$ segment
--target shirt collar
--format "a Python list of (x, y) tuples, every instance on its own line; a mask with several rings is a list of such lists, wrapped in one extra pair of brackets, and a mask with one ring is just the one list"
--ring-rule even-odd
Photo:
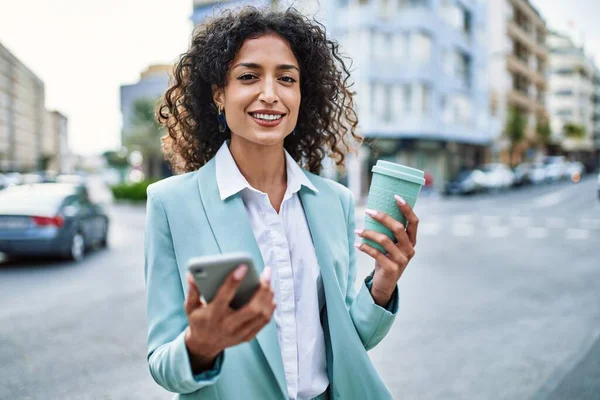
[[(216, 178), (221, 200), (225, 200), (231, 196), (247, 188), (254, 190), (241, 173), (228, 147), (228, 141), (225, 141), (218, 151), (215, 157)], [(288, 186), (286, 193), (293, 194), (300, 190), (301, 186), (305, 186), (317, 194), (319, 192), (300, 167), (284, 148), (286, 162), (287, 182)]]

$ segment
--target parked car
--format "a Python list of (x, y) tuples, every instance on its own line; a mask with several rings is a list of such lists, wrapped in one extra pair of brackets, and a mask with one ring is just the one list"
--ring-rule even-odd
[(513, 181), (514, 186), (521, 186), (531, 184), (531, 178), (530, 176), (533, 165), (530, 163), (525, 162), (520, 164), (514, 168), (513, 172), (514, 176), (514, 183)]
[(44, 178), (41, 174), (35, 173), (28, 173), (22, 175), (22, 184), (33, 184), (42, 183), (44, 182)]
[(84, 186), (71, 184), (43, 183), (10, 187), (0, 192), (0, 251), (9, 255), (55, 255), (77, 261), (82, 259), (86, 250), (95, 244), (104, 248), (107, 244), (109, 218), (100, 206), (91, 202)]
[(457, 176), (446, 184), (444, 190), (444, 194), (450, 195), (463, 194), (473, 194), (485, 190), (486, 186), (486, 177), (484, 173), (476, 168), (472, 170), (464, 170), (457, 174)]
[(508, 189), (513, 185), (514, 181), (514, 175), (511, 169), (507, 165), (499, 163), (492, 163), (490, 164), (485, 164), (479, 169), (485, 174), (486, 178), (486, 185), (488, 190), (495, 190)]
[(584, 167), (583, 163), (582, 163), (578, 161), (571, 161), (566, 163), (566, 174), (569, 178), (570, 179), (575, 182), (578, 182), (583, 175), (585, 171), (585, 167)]
[(5, 174), (5, 178), (6, 186), (8, 187), (22, 184), (22, 174), (17, 172), (12, 172)]
[(549, 156), (545, 158), (544, 163), (546, 167), (546, 180), (553, 182), (561, 180), (568, 177), (567, 170), (567, 164), (564, 156)]
[(546, 168), (545, 164), (541, 163), (534, 163), (531, 168), (529, 174), (529, 178), (531, 183), (534, 184), (539, 184), (543, 183), (547, 181), (546, 176)]

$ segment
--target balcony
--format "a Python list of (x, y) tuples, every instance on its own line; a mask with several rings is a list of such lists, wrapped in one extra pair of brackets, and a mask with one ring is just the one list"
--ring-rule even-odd
[(525, 62), (513, 54), (507, 54), (507, 67), (509, 71), (518, 73), (525, 76), (530, 76), (531, 71)]
[(529, 111), (533, 111), (537, 109), (537, 103), (532, 99), (522, 92), (515, 89), (512, 89), (508, 92), (507, 97), (509, 104), (517, 105)]
[(522, 28), (514, 21), (510, 20), (508, 23), (508, 35), (514, 40), (516, 40), (527, 46), (529, 50), (544, 60), (547, 59), (547, 51), (545, 47), (537, 43), (533, 35), (527, 32)]

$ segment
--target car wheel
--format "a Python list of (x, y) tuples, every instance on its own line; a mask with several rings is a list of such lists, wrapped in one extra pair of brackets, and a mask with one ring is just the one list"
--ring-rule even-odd
[(78, 262), (82, 260), (84, 256), (85, 250), (85, 237), (78, 231), (72, 236), (67, 256), (68, 259)]
[(108, 232), (109, 228), (108, 221), (105, 220), (103, 227), (103, 234), (99, 244), (101, 248), (104, 248), (108, 246)]

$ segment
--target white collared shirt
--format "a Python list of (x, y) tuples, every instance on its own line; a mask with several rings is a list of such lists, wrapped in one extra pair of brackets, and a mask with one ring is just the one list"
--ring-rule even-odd
[(289, 399), (309, 400), (323, 393), (329, 385), (326, 366), (326, 350), (323, 330), (320, 320), (320, 305), (324, 304), (324, 293), (317, 259), (309, 228), (298, 193), (302, 185), (315, 192), (318, 191), (290, 155), (285, 151), (287, 178), (287, 188), (278, 214), (272, 206), (267, 194), (252, 188), (239, 170), (225, 142), (216, 154), (216, 178), (222, 201), (240, 191), (257, 242), (265, 265), (272, 268), (272, 286), (277, 305), (274, 315), (286, 378)]

